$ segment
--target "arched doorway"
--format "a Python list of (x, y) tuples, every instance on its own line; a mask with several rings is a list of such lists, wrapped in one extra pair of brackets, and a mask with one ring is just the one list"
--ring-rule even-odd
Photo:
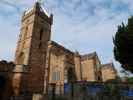
[(0, 98), (2, 98), (6, 85), (6, 78), (4, 76), (0, 76)]
[(1, 76), (0, 77), (0, 90), (4, 88), (6, 84), (6, 80), (5, 77)]

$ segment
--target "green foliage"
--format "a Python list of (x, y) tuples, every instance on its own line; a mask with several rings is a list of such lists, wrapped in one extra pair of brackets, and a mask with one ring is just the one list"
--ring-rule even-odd
[(57, 96), (55, 100), (69, 100), (67, 98), (59, 96)]
[(128, 78), (128, 82), (131, 83), (133, 83), (133, 77), (129, 77), (131, 78)]
[(114, 49), (114, 55), (116, 60), (120, 62), (123, 68), (132, 72), (133, 72), (133, 17), (130, 17), (128, 20), (127, 26), (126, 24), (125, 26), (123, 22), (122, 24), (118, 26), (118, 29), (114, 38), (113, 37)]

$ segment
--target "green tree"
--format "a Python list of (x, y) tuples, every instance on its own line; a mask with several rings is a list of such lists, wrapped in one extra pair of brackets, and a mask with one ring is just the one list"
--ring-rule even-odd
[(118, 26), (118, 29), (115, 35), (115, 37), (113, 37), (114, 47), (114, 55), (116, 60), (120, 62), (121, 66), (126, 70), (131, 71), (133, 74), (133, 16), (129, 18), (128, 21), (127, 25), (126, 26), (123, 22), (122, 24)]
[(129, 83), (133, 83), (133, 77), (129, 77), (128, 80)]

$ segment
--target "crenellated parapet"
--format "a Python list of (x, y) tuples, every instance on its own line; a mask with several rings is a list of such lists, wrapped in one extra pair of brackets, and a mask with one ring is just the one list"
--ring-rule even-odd
[(14, 67), (15, 66), (13, 62), (10, 62), (3, 60), (1, 61), (0, 62), (0, 99), (5, 100), (9, 99), (9, 98), (12, 94), (12, 74), (13, 76), (12, 72)]
[(53, 23), (53, 14), (51, 14), (49, 15), (46, 10), (42, 7), (41, 7), (40, 3), (36, 2), (34, 6), (33, 7), (29, 9), (24, 12), (22, 18), (22, 23), (25, 19), (28, 20), (26, 19), (35, 14), (39, 17), (40, 17), (52, 25)]
[(1, 61), (0, 62), (0, 72), (8, 72), (9, 70), (11, 73), (15, 65), (13, 62), (10, 62), (3, 60)]

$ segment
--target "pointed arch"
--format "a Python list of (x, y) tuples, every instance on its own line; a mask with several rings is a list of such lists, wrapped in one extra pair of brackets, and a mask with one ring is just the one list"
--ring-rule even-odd
[(18, 61), (17, 64), (23, 64), (24, 63), (24, 59), (25, 57), (24, 52), (21, 52), (18, 57)]

